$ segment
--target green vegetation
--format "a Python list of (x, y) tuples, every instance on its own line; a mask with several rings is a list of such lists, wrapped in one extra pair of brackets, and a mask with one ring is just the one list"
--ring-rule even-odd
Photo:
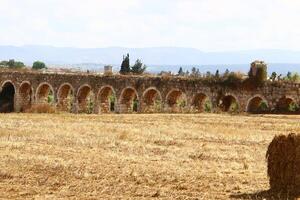
[(137, 59), (134, 65), (133, 67), (132, 65), (131, 71), (133, 74), (137, 74), (138, 75), (143, 74), (146, 69), (146, 65), (145, 65), (140, 61), (142, 60)]
[(123, 59), (120, 70), (120, 74), (124, 75), (131, 74), (140, 75), (144, 73), (147, 67), (142, 63), (140, 59), (137, 59), (135, 63), (131, 68), (130, 63), (130, 58), (128, 53), (126, 56), (123, 56)]
[(210, 113), (211, 111), (212, 113), (212, 102), (210, 101), (205, 101), (204, 106), (204, 112)]
[(250, 70), (248, 74), (249, 78), (250, 81), (253, 85), (258, 86), (262, 85), (266, 80), (267, 82), (267, 64), (262, 61), (255, 61), (251, 63), (251, 65)]
[(293, 82), (300, 82), (300, 76), (297, 72), (293, 73), (292, 72), (288, 72), (287, 74), (283, 79), (283, 80)]
[(45, 63), (44, 63), (40, 61), (35, 61), (32, 66), (32, 69), (37, 70), (42, 69), (46, 69), (46, 67)]
[(4, 67), (12, 69), (20, 69), (25, 67), (25, 64), (24, 63), (19, 61), (15, 61), (14, 59), (10, 59), (9, 61), (1, 61), (0, 63), (0, 67)]
[(130, 73), (131, 69), (130, 68), (130, 61), (129, 54), (125, 55), (127, 56), (123, 56), (123, 60), (121, 65), (120, 74), (121, 74), (125, 75)]

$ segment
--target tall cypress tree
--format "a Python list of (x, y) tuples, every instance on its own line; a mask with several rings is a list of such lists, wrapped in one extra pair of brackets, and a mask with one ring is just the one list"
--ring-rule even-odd
[(125, 56), (123, 56), (123, 60), (121, 65), (120, 74), (129, 74), (131, 70), (130, 67), (130, 63), (129, 54), (127, 54), (125, 58)]

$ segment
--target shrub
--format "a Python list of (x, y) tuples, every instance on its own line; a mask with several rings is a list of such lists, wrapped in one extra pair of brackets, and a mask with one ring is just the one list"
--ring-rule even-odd
[(37, 61), (33, 63), (32, 68), (32, 69), (37, 70), (46, 68), (46, 67), (45, 63), (44, 63), (40, 61)]

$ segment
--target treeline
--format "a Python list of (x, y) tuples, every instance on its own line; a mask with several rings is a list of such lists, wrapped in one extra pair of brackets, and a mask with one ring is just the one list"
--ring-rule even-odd
[(11, 60), (5, 61), (5, 60), (0, 62), (0, 67), (15, 69), (18, 69), (25, 68), (25, 64), (24, 63), (19, 61), (15, 61), (14, 59), (9, 59)]
[[(5, 60), (4, 60), (0, 62), (0, 66), (1, 68), (18, 69), (22, 69), (26, 68), (26, 66), (23, 62), (19, 61), (15, 61), (14, 59), (11, 59), (7, 61)], [(35, 61), (32, 66), (31, 68), (34, 70), (45, 69), (47, 68), (44, 62), (39, 61)]]

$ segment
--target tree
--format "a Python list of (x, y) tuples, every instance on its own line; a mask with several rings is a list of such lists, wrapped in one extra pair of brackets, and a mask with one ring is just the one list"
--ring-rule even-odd
[(274, 82), (276, 80), (277, 74), (276, 72), (272, 72), (270, 79)]
[(45, 63), (44, 63), (40, 61), (37, 61), (33, 63), (32, 68), (32, 69), (37, 70), (41, 69), (45, 69), (46, 67)]
[(218, 78), (220, 77), (219, 70), (216, 70), (215, 77)]
[(293, 82), (299, 82), (300, 81), (300, 77), (298, 73), (296, 72), (297, 73), (293, 73), (291, 78)]
[(226, 69), (224, 73), (224, 77), (228, 76), (230, 72), (229, 69)]
[(22, 68), (25, 67), (24, 63), (19, 61), (15, 61), (14, 59), (10, 59), (7, 63), (7, 66), (10, 68), (14, 68), (14, 69), (18, 68)]
[(185, 73), (185, 76), (189, 76), (190, 74), (191, 73), (187, 70)]
[(123, 60), (121, 65), (120, 74), (129, 74), (131, 70), (130, 67), (130, 61), (129, 54), (127, 54), (125, 58), (125, 56), (123, 56)]
[(184, 76), (184, 72), (181, 66), (177, 74), (179, 76)]
[(289, 71), (286, 76), (286, 80), (291, 80), (292, 78), (292, 73)]
[(142, 63), (140, 59), (137, 59), (134, 65), (133, 67), (132, 65), (131, 72), (134, 74), (143, 74), (146, 69), (146, 66)]

